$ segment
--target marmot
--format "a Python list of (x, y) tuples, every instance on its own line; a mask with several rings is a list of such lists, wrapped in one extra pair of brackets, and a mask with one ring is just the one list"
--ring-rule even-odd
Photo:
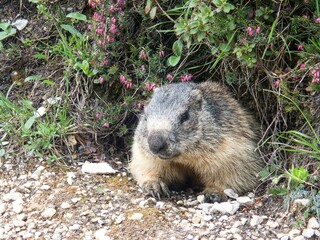
[(258, 137), (257, 125), (251, 116), (228, 93), (220, 84), (209, 82), (199, 84), (191, 83), (179, 83), (166, 85), (156, 89), (150, 102), (142, 114), (135, 132), (132, 150), (132, 156), (129, 168), (134, 178), (146, 193), (159, 197), (163, 194), (169, 196), (169, 188), (177, 186), (184, 186), (187, 182), (196, 187), (201, 187), (209, 202), (227, 200), (223, 189), (230, 188), (240, 194), (253, 189), (257, 184), (258, 180), (257, 176), (263, 165), (263, 161), (256, 152)]

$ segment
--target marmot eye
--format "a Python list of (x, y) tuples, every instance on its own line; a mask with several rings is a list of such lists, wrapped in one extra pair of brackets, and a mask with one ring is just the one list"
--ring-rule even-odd
[(185, 111), (184, 113), (180, 115), (180, 123), (182, 123), (188, 120), (189, 118), (189, 111)]

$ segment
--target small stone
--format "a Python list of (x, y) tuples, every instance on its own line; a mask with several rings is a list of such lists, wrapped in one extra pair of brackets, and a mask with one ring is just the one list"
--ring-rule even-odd
[(26, 225), (26, 222), (21, 220), (15, 219), (17, 220), (13, 220), (13, 225), (16, 227), (21, 227)]
[(45, 218), (50, 218), (54, 216), (56, 212), (55, 208), (48, 208), (44, 210), (41, 214), (42, 217)]
[(319, 230), (315, 230), (315, 232), (314, 232), (317, 237), (320, 237), (320, 231)]
[(268, 217), (264, 216), (253, 215), (250, 221), (250, 225), (251, 227), (256, 226), (262, 223), (265, 218), (266, 218)]
[(12, 208), (14, 212), (18, 214), (22, 212), (23, 210), (23, 202), (20, 200), (16, 200), (12, 202)]
[(305, 240), (305, 237), (301, 235), (302, 236), (297, 236), (292, 239), (293, 240)]
[(154, 206), (152, 205), (156, 204), (156, 200), (153, 198), (149, 198), (145, 200), (144, 200), (139, 203), (139, 205), (141, 208), (145, 208), (150, 206)]
[(194, 207), (198, 205), (199, 205), (199, 204), (198, 200), (194, 200), (194, 201), (187, 202), (187, 206), (190, 207)]
[(197, 213), (193, 215), (192, 219), (192, 223), (195, 224), (199, 224), (200, 223), (202, 218), (203, 218), (203, 215), (201, 213)]
[(297, 236), (300, 235), (301, 231), (297, 229), (292, 229), (288, 234), (290, 238), (291, 239), (292, 239)]
[(279, 227), (279, 223), (274, 221), (268, 220), (266, 224), (266, 226), (268, 226), (273, 229)]
[(75, 176), (76, 177), (75, 173), (71, 172), (67, 172), (67, 180), (66, 180), (69, 185), (72, 185), (74, 181)]
[(304, 229), (302, 233), (303, 236), (307, 238), (310, 238), (314, 236), (315, 232), (315, 230), (313, 229)]
[(165, 203), (161, 201), (157, 201), (155, 207), (155, 208), (162, 209), (164, 208), (165, 204)]
[(244, 197), (239, 197), (235, 200), (239, 203), (242, 204), (252, 204), (253, 202), (254, 201), (250, 198), (246, 196), (242, 196)]
[(230, 231), (231, 233), (235, 234), (240, 232), (240, 229), (238, 228), (231, 228)]
[(211, 215), (204, 215), (202, 219), (207, 222), (211, 221), (213, 218)]
[(76, 231), (80, 229), (80, 225), (79, 224), (75, 224), (69, 227), (69, 229), (73, 231)]
[(298, 199), (294, 200), (294, 201), (293, 205), (297, 206), (301, 206), (306, 207), (310, 205), (310, 200), (308, 199)]
[(98, 230), (94, 233), (94, 237), (98, 240), (108, 240), (112, 239), (110, 237), (106, 235), (108, 231), (107, 229), (103, 228)]
[(7, 204), (5, 203), (0, 203), (0, 215), (1, 215), (5, 212), (7, 208)]
[(229, 198), (236, 199), (238, 198), (238, 194), (236, 193), (231, 189), (225, 189), (224, 192)]
[(60, 206), (61, 208), (66, 209), (70, 208), (72, 206), (67, 202), (63, 202)]
[(123, 214), (119, 214), (121, 215), (117, 216), (116, 220), (115, 218), (115, 223), (118, 224), (119, 224), (124, 221), (122, 220), (125, 220), (125, 216)]
[(71, 201), (72, 203), (76, 203), (80, 201), (82, 199), (80, 198), (72, 198)]
[(22, 198), (23, 200), (23, 198), (22, 194), (18, 192), (13, 191), (9, 193), (4, 195), (3, 197), (3, 201), (7, 202), (10, 201), (18, 201), (23, 202)]
[(51, 187), (49, 185), (45, 184), (46, 185), (42, 185), (40, 189), (43, 190), (49, 190)]
[(33, 233), (29, 232), (25, 232), (22, 237), (24, 239), (32, 239), (30, 238), (34, 239), (34, 237)]
[(27, 219), (27, 215), (24, 213), (20, 213), (22, 214), (17, 215), (17, 219), (23, 221), (25, 221)]
[(223, 203), (214, 203), (212, 209), (212, 211), (218, 211), (222, 213), (223, 214), (227, 213), (229, 214), (233, 214), (239, 209), (240, 205), (239, 203), (221, 202)]
[(134, 204), (139, 204), (140, 202), (146, 200), (143, 198), (136, 198), (130, 201)]
[(289, 236), (285, 235), (286, 236), (283, 236), (279, 239), (282, 240), (289, 240)]
[(39, 166), (32, 174), (30, 177), (32, 179), (37, 180), (39, 179), (41, 174), (45, 168), (44, 166)]
[(197, 197), (197, 201), (200, 203), (204, 203), (205, 201), (205, 196), (203, 195), (198, 195)]
[(236, 233), (233, 235), (233, 238), (238, 240), (242, 240), (243, 238), (240, 234)]
[(132, 214), (129, 218), (131, 220), (141, 220), (143, 218), (143, 214), (141, 213), (136, 213)]
[(316, 229), (320, 228), (320, 227), (319, 223), (315, 217), (313, 217), (309, 219), (307, 227), (308, 229), (313, 228), (311, 229)]

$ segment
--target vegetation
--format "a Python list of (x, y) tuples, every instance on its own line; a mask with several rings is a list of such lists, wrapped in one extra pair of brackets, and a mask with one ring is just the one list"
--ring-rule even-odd
[[(131, 136), (139, 113), (155, 87), (169, 82), (213, 80), (228, 86), (235, 96), (254, 112), (264, 130), (259, 149), (268, 166), (261, 174), (262, 180), (272, 180), (268, 190), (275, 195), (284, 195), (289, 202), (299, 196), (311, 198), (313, 203), (307, 212), (320, 214), (319, 171), (320, 165), (319, 115), (320, 67), (320, 9), (318, 0), (300, 1), (289, 0), (283, 1), (170, 0), (125, 1), (121, 0), (106, 1), (102, 0), (89, 0), (87, 5), (78, 11), (69, 11), (59, 5), (39, 0), (29, 0), (29, 7), (37, 8), (37, 18), (46, 20), (49, 24), (46, 37), (30, 34), (25, 38), (19, 38), (15, 26), (7, 19), (0, 19), (0, 46), (2, 53), (12, 59), (21, 47), (31, 49), (30, 57), (36, 65), (45, 64), (50, 71), (31, 70), (26, 68), (11, 75), (12, 85), (7, 87), (0, 96), (0, 128), (1, 134), (0, 157), (9, 158), (16, 149), (8, 146), (19, 146), (19, 150), (31, 156), (46, 157), (50, 163), (65, 155), (70, 156), (83, 141), (71, 145), (69, 136), (94, 136), (98, 143), (107, 142), (109, 155), (129, 148)], [(17, 68), (2, 69), (8, 77)], [(31, 88), (29, 92), (21, 94), (25, 88)]]

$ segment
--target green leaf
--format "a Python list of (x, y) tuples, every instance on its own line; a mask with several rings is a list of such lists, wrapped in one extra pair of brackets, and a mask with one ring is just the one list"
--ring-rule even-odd
[(34, 81), (35, 80), (39, 80), (43, 78), (43, 76), (39, 75), (34, 75), (27, 77), (25, 80), (25, 82)]
[(0, 41), (15, 34), (16, 34), (16, 29), (11, 27), (10, 27), (4, 31), (0, 32)]
[(36, 118), (37, 117), (33, 116), (31, 117), (30, 117), (24, 125), (25, 129), (27, 129), (27, 130), (31, 128), (34, 123), (36, 119)]
[(47, 61), (48, 57), (48, 56), (44, 54), (35, 54), (33, 57), (37, 59), (46, 59)]
[(181, 56), (172, 56), (170, 57), (169, 57), (167, 61), (167, 65), (170, 66), (174, 67), (175, 66), (179, 63)]
[(3, 157), (5, 154), (5, 150), (4, 149), (0, 149), (0, 157)]
[(9, 28), (10, 24), (11, 23), (3, 22), (1, 23), (0, 24), (0, 28), (5, 31), (6, 30)]
[(63, 24), (59, 25), (62, 26), (60, 27), (67, 31), (73, 35), (75, 35), (79, 37), (82, 37), (82, 34), (76, 29), (72, 26), (70, 25)]
[(156, 17), (157, 7), (153, 7), (150, 12), (149, 15), (152, 20)]
[(288, 190), (286, 189), (278, 189), (272, 188), (268, 190), (268, 193), (273, 195), (276, 196), (283, 196), (288, 194)]
[(177, 56), (181, 56), (182, 52), (183, 45), (181, 40), (176, 40), (178, 41), (175, 41), (172, 48), (175, 55)]
[(71, 12), (73, 13), (69, 13), (66, 17), (79, 20), (84, 21), (88, 20), (87, 19), (86, 15), (82, 14), (79, 12)]
[(54, 82), (50, 80), (47, 79), (43, 81), (44, 84), (53, 85), (54, 85)]

